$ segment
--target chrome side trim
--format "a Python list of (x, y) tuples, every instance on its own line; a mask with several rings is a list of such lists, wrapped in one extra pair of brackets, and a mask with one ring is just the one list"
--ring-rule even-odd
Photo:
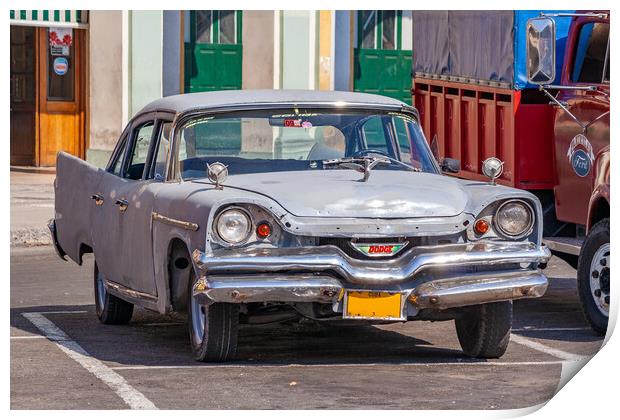
[(469, 266), (483, 266), (491, 270), (498, 265), (517, 263), (545, 263), (552, 255), (545, 246), (537, 246), (533, 243), (497, 242), (480, 242), (476, 243), (443, 245), (413, 248), (397, 258), (390, 260), (360, 260), (351, 258), (334, 245), (292, 248), (261, 248), (253, 247), (232, 251), (228, 249), (217, 250), (210, 254), (206, 254), (199, 250), (194, 251), (192, 257), (198, 269), (207, 274), (248, 273), (268, 273), (292, 271), (311, 273), (333, 272), (350, 284), (364, 285), (401, 283), (411, 279), (417, 274), (427, 269)]
[(184, 221), (167, 217), (156, 212), (152, 212), (152, 220), (157, 221), (173, 226), (182, 228), (188, 230), (193, 231), (197, 231), (199, 227), (196, 223)]
[(145, 300), (153, 302), (157, 302), (157, 296), (142, 292), (131, 289), (127, 287), (111, 281), (107, 279), (104, 279), (104, 283), (107, 289), (112, 290), (116, 292), (121, 295), (125, 296), (132, 299)]

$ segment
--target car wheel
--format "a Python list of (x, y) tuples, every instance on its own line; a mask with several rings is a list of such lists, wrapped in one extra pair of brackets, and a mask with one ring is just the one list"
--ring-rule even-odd
[(235, 304), (221, 303), (215, 303), (208, 305), (200, 305), (193, 296), (192, 289), (196, 280), (193, 274), (189, 284), (188, 326), (191, 346), (196, 360), (204, 362), (220, 362), (230, 360), (236, 354), (239, 319), (239, 306)]
[(96, 309), (97, 315), (100, 321), (104, 324), (115, 324), (113, 325), (127, 324), (132, 317), (134, 305), (115, 296), (108, 293), (105, 287), (103, 275), (99, 271), (96, 263), (95, 262), (94, 275), (94, 286)]
[(510, 339), (510, 335), (512, 324), (512, 301), (499, 302), (477, 305), (467, 309), (463, 316), (455, 320), (457, 335), (463, 351), (467, 356), (478, 358), (499, 358), (505, 353)]
[(594, 330), (603, 336), (607, 329), (609, 314), (610, 288), (610, 230), (609, 219), (603, 219), (593, 226), (583, 244), (579, 260), (577, 276), (580, 301), (585, 316)]

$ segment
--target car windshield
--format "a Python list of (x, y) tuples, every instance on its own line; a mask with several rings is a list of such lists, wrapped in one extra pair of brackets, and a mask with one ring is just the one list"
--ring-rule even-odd
[(321, 109), (292, 109), (243, 111), (223, 114), (194, 117), (183, 124), (178, 132), (177, 143), (178, 166), (182, 179), (205, 178), (207, 165), (219, 161), (228, 166), (229, 175), (281, 171), (340, 169), (347, 166), (334, 165), (334, 160), (346, 158), (382, 158), (382, 162), (374, 170), (413, 170), (438, 173), (437, 166), (418, 123), (411, 117), (402, 113), (361, 110), (357, 111), (337, 111)]

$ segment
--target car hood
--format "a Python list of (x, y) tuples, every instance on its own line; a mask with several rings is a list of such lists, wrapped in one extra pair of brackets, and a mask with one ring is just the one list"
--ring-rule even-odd
[(323, 217), (400, 218), (423, 217), (448, 217), (458, 215), (464, 211), (468, 202), (468, 194), (456, 179), (440, 175), (405, 171), (383, 170), (373, 170), (367, 182), (360, 182), (362, 174), (346, 169), (278, 172), (232, 175), (223, 183), (224, 188), (234, 188), (249, 191), (269, 197), (293, 215), (304, 217)]

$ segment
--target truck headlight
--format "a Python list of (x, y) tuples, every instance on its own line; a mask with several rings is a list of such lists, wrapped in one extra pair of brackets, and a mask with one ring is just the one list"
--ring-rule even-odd
[(505, 236), (512, 238), (519, 238), (528, 234), (534, 223), (534, 213), (532, 207), (524, 201), (518, 200), (509, 200), (502, 204), (498, 209), (494, 218), (495, 225), (498, 231)]
[(242, 243), (248, 239), (252, 229), (252, 223), (250, 217), (245, 210), (238, 208), (230, 208), (220, 213), (216, 219), (215, 226), (218, 236), (224, 241), (234, 245)]

